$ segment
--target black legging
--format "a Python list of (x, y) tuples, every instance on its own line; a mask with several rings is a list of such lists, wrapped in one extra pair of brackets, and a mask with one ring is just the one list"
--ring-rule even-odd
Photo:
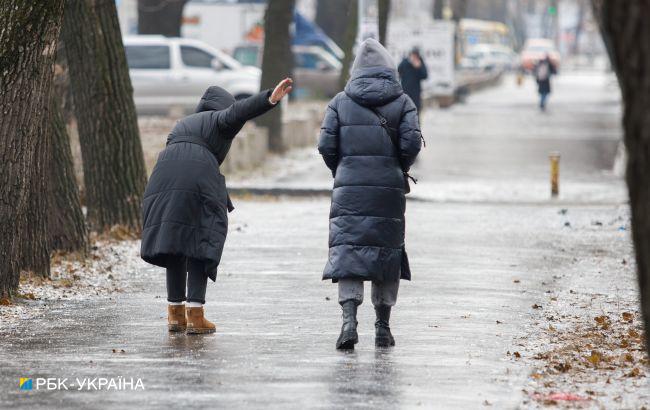
[[(182, 302), (186, 300), (189, 302), (196, 302), (204, 304), (208, 278), (203, 262), (196, 259), (181, 257), (171, 258), (167, 265), (166, 274), (166, 278), (168, 298), (168, 302)], [(187, 288), (187, 298), (186, 295), (186, 286)]]

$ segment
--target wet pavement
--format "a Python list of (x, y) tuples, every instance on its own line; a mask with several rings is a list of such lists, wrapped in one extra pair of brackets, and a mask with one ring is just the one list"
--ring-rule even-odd
[[(414, 272), (414, 282), (403, 282), (392, 320), (397, 347), (386, 350), (374, 349), (372, 306), (366, 302), (360, 309), (360, 342), (355, 353), (340, 353), (333, 348), (340, 324), (335, 285), (319, 280), (326, 258), (328, 200), (240, 201), (232, 222), (232, 229), (217, 283), (209, 285), (206, 311), (217, 326), (217, 334), (205, 336), (169, 335), (166, 330), (163, 271), (149, 268), (133, 275), (134, 288), (111, 299), (96, 299), (85, 302), (52, 303), (46, 316), (21, 324), (11, 336), (2, 333), (0, 407), (25, 408), (132, 408), (186, 407), (188, 403), (216, 408), (477, 408), (487, 401), (501, 409), (518, 406), (530, 369), (508, 353), (524, 349), (521, 338), (534, 335), (537, 312), (530, 307), (540, 301), (555, 275), (571, 274), (573, 258), (590, 258), (593, 250), (615, 241), (627, 243), (627, 234), (614, 228), (594, 233), (588, 222), (594, 217), (606, 221), (620, 213), (617, 207), (573, 208), (575, 229), (566, 229), (556, 207), (433, 204), (416, 202), (408, 205), (408, 244)], [(18, 377), (95, 378), (141, 378), (146, 390), (124, 391), (65, 391), (19, 391)], [(590, 242), (567, 255), (564, 250), (588, 235)]]
[[(3, 345), (0, 355), (0, 407), (40, 409), (61, 408), (186, 408), (191, 405), (215, 408), (357, 408), (380, 409), (407, 408), (516, 408), (521, 405), (531, 369), (528, 363), (515, 357), (539, 331), (540, 312), (530, 307), (546, 297), (549, 287), (560, 286), (559, 278), (578, 274), (594, 287), (591, 277), (620, 264), (618, 251), (629, 253), (629, 239), (621, 199), (622, 182), (610, 172), (619, 132), (618, 108), (604, 76), (574, 81), (568, 75), (557, 80), (572, 86), (552, 99), (549, 114), (538, 114), (530, 95), (510, 84), (471, 97), (467, 104), (444, 111), (431, 111), (424, 116), (429, 145), (414, 171), (427, 175), (417, 187), (421, 200), (407, 204), (407, 240), (414, 281), (403, 282), (391, 323), (398, 346), (380, 351), (373, 346), (373, 313), (369, 298), (359, 310), (360, 342), (351, 354), (333, 349), (340, 325), (340, 310), (336, 301), (336, 286), (319, 279), (327, 257), (327, 231), (329, 202), (326, 198), (237, 200), (217, 284), (209, 283), (206, 309), (208, 318), (217, 324), (217, 334), (202, 336), (171, 335), (167, 333), (163, 270), (149, 267), (133, 273), (127, 291), (111, 297), (72, 302), (50, 302), (46, 315), (21, 323), (16, 329), (0, 331)], [(141, 378), (145, 390), (67, 390), (18, 390), (19, 377), (81, 378)], [(273, 186), (328, 184), (322, 164), (298, 159), (292, 173), (252, 181)], [(548, 201), (546, 165), (548, 150), (562, 150), (567, 192), (560, 202)], [(635, 284), (626, 276), (616, 287), (633, 293)], [(559, 205), (572, 201), (570, 227)], [(598, 264), (576, 264), (576, 260), (591, 261), (598, 257)], [(472, 186), (488, 186), (479, 196)], [(600, 250), (612, 248), (616, 244), (618, 250), (604, 255)], [(599, 227), (592, 225), (593, 220), (604, 221)]]

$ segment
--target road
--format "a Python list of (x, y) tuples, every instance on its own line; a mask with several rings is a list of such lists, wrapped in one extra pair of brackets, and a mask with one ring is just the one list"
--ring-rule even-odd
[[(597, 278), (601, 271), (618, 269), (621, 254), (629, 255), (630, 246), (625, 224), (627, 209), (618, 201), (622, 182), (610, 173), (619, 131), (618, 108), (605, 87), (592, 89), (594, 78), (583, 82), (568, 75), (560, 80), (548, 114), (537, 113), (531, 95), (507, 85), (471, 97), (465, 105), (424, 115), (429, 145), (415, 170), (422, 178), (420, 201), (409, 201), (407, 213), (407, 244), (413, 268), (413, 282), (403, 282), (392, 322), (397, 347), (378, 351), (373, 344), (373, 311), (368, 300), (360, 309), (360, 342), (351, 354), (333, 349), (341, 322), (335, 286), (319, 279), (327, 256), (328, 199), (239, 199), (232, 217), (229, 238), (216, 284), (210, 283), (207, 296), (206, 315), (217, 324), (217, 333), (206, 336), (171, 335), (166, 332), (164, 278), (161, 268), (145, 268), (132, 274), (124, 294), (78, 302), (48, 302), (50, 309), (43, 317), (23, 322), (11, 335), (0, 333), (4, 341), (0, 356), (0, 407), (40, 409), (53, 408), (186, 408), (190, 406), (217, 408), (347, 409), (440, 408), (515, 408), (528, 401), (522, 390), (530, 380), (530, 364), (513, 356), (539, 335), (542, 314), (530, 306), (548, 300), (548, 292), (566, 288), (565, 277)], [(18, 377), (88, 378), (92, 377), (141, 378), (145, 389), (133, 391), (19, 391)], [(568, 187), (581, 187), (587, 190), (568, 194), (558, 202), (541, 196), (541, 187), (547, 185), (546, 158), (549, 149), (563, 152)], [(298, 166), (299, 174), (256, 181), (279, 185), (292, 181), (323, 183), (314, 164)], [(512, 190), (500, 189), (505, 179), (520, 187), (539, 185), (539, 190), (508, 197)], [(568, 201), (577, 201), (570, 209), (571, 227), (559, 207)], [(632, 292), (635, 285), (627, 275), (616, 288)], [(490, 186), (478, 197), (469, 190), (475, 185)], [(434, 191), (443, 185), (450, 187), (442, 196)], [(603, 226), (593, 227), (592, 220), (606, 221)], [(589, 187), (600, 190), (592, 196)]]

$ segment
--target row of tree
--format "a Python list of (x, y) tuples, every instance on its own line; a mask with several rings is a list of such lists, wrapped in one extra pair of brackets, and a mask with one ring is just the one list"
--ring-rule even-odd
[[(43, 276), (49, 275), (51, 253), (58, 250), (86, 252), (88, 245), (88, 228), (99, 231), (121, 224), (131, 231), (140, 230), (140, 206), (146, 175), (130, 81), (114, 0), (45, 0), (36, 2), (29, 0), (0, 1), (0, 54), (2, 58), (0, 108), (3, 114), (0, 130), (0, 156), (2, 160), (0, 204), (0, 297), (10, 297), (17, 288), (20, 271), (30, 271)], [(83, 215), (77, 183), (74, 176), (70, 143), (62, 111), (62, 97), (67, 94), (66, 77), (78, 127), (82, 155), (87, 218)]]

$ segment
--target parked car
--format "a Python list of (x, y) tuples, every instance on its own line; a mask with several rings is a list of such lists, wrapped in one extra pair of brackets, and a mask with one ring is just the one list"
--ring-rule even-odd
[[(294, 69), (293, 73), (294, 83), (294, 95), (298, 98), (331, 98), (339, 92), (339, 79), (342, 67), (341, 61), (320, 46), (294, 45), (292, 49), (294, 57)], [(262, 49), (256, 42), (237, 46), (233, 52), (233, 56), (236, 60), (245, 65), (259, 67), (262, 59)]]
[(252, 95), (259, 90), (261, 71), (253, 67), (245, 67), (228, 55), (198, 40), (147, 35), (143, 36), (124, 37), (124, 44), (131, 78), (134, 90), (134, 102), (139, 113), (161, 113), (178, 112), (182, 113), (193, 112), (206, 88), (215, 85), (222, 87), (238, 99)]
[(461, 61), (461, 68), (476, 70), (509, 70), (515, 68), (517, 64), (517, 56), (513, 50), (509, 47), (497, 44), (477, 44), (472, 46), (468, 49), (466, 54)]
[(530, 71), (534, 68), (536, 64), (548, 54), (556, 67), (556, 69), (559, 69), (561, 60), (560, 54), (557, 50), (552, 40), (548, 39), (528, 39), (525, 43), (522, 49), (520, 60), (521, 60), (521, 66), (525, 71)]

